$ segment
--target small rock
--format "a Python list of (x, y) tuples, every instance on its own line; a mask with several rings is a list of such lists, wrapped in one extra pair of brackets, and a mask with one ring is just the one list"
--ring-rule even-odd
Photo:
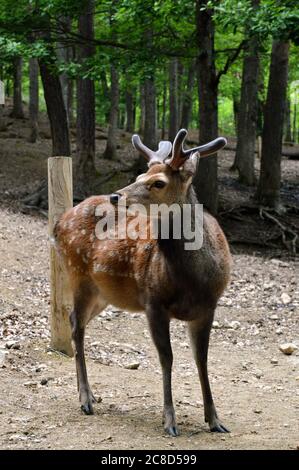
[(271, 364), (277, 365), (278, 364), (278, 360), (276, 358), (272, 358), (270, 362), (271, 362)]
[(262, 413), (262, 410), (260, 409), (254, 409), (253, 411), (255, 412), (253, 413), (260, 414)]
[(218, 321), (213, 321), (212, 328), (216, 329), (220, 329), (220, 325)]
[(278, 320), (279, 319), (278, 315), (274, 314), (275, 315), (271, 315), (270, 318), (272, 320)]
[(48, 379), (44, 378), (40, 381), (41, 386), (42, 385), (47, 385), (48, 383)]
[(25, 387), (33, 388), (37, 388), (37, 384), (38, 386), (37, 382), (28, 382), (30, 381), (26, 382), (23, 384)]
[(136, 363), (132, 363), (125, 366), (126, 370), (127, 369), (135, 370), (139, 368), (140, 364), (141, 363), (134, 362)]
[(3, 367), (4, 366), (5, 358), (5, 352), (1, 350), (0, 351), (0, 367)]
[(254, 376), (259, 379), (263, 376), (263, 372), (261, 370), (257, 370), (254, 372)]
[(271, 263), (275, 264), (281, 267), (288, 267), (289, 265), (289, 264), (278, 259), (271, 259)]
[(284, 343), (279, 346), (280, 351), (284, 353), (285, 355), (289, 355), (294, 354), (292, 353), (298, 349), (298, 348), (295, 344), (291, 343)]
[(276, 329), (276, 334), (278, 335), (282, 335), (283, 334), (283, 330), (281, 328), (277, 328), (279, 329)]
[(228, 328), (231, 328), (235, 330), (239, 329), (239, 328), (241, 325), (239, 321), (232, 321), (228, 323)]
[(8, 349), (16, 349), (16, 350), (20, 349), (20, 344), (16, 341), (12, 340), (5, 342), (5, 347)]
[(283, 303), (284, 304), (286, 305), (290, 303), (291, 301), (291, 300), (290, 296), (286, 293), (282, 293), (281, 298), (281, 299)]

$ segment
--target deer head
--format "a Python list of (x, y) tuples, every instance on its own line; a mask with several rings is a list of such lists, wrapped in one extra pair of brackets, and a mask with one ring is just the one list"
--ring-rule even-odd
[(142, 204), (148, 209), (151, 204), (165, 204), (170, 205), (174, 203), (183, 204), (186, 200), (186, 196), (194, 175), (195, 175), (199, 159), (214, 154), (226, 145), (226, 139), (220, 137), (207, 144), (186, 150), (184, 148), (184, 141), (188, 132), (184, 129), (180, 129), (174, 141), (173, 148), (171, 143), (167, 141), (160, 141), (158, 150), (154, 152), (144, 145), (138, 135), (133, 135), (132, 140), (133, 145), (148, 161), (149, 170), (146, 173), (139, 175), (134, 183), (118, 191), (110, 196), (111, 203), (115, 204), (119, 202), (120, 198), (125, 197), (127, 206), (134, 204)]

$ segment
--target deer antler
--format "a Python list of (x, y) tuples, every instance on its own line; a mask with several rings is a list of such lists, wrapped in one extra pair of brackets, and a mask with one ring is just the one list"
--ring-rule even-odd
[(163, 163), (170, 153), (172, 148), (171, 142), (167, 141), (162, 141), (159, 143), (159, 147), (157, 151), (153, 151), (143, 144), (140, 138), (136, 133), (132, 137), (132, 143), (135, 149), (141, 153), (148, 161), (148, 166), (150, 167), (155, 164), (159, 163)]
[(227, 143), (226, 138), (220, 137), (204, 145), (199, 146), (191, 149), (185, 150), (183, 148), (183, 144), (185, 139), (187, 135), (187, 130), (181, 129), (177, 134), (174, 141), (172, 150), (172, 154), (171, 158), (167, 163), (170, 167), (176, 170), (180, 168), (183, 164), (193, 153), (198, 152), (201, 158), (211, 155), (215, 153), (219, 150), (223, 148)]

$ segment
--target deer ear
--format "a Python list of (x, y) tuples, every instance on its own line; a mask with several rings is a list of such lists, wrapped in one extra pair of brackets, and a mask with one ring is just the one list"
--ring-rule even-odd
[(199, 153), (197, 152), (195, 152), (187, 159), (182, 168), (181, 173), (182, 177), (185, 179), (187, 179), (194, 176), (197, 170), (197, 168), (199, 160)]

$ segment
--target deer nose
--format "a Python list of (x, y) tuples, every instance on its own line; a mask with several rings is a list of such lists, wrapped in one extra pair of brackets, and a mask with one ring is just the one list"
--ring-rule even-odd
[(114, 193), (110, 195), (110, 203), (113, 204), (117, 204), (119, 200), (121, 197), (121, 195), (117, 193)]

